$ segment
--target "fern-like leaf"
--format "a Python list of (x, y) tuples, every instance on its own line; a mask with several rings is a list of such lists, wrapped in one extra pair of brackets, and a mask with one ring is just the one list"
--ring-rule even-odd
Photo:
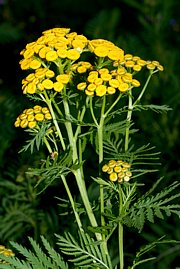
[(21, 245), (17, 243), (13, 242), (11, 242), (11, 244), (16, 251), (21, 254), (26, 259), (20, 259), (16, 257), (7, 257), (3, 255), (0, 255), (0, 259), (1, 258), (8, 264), (1, 264), (0, 262), (0, 269), (50, 269), (48, 268), (55, 269), (68, 269), (68, 265), (64, 262), (62, 257), (51, 247), (44, 237), (41, 237), (43, 244), (49, 255), (49, 256), (45, 253), (39, 245), (31, 238), (29, 238), (29, 240), (34, 251), (29, 250)]
[(79, 233), (80, 243), (80, 244), (75, 240), (71, 234), (67, 233), (66, 233), (64, 237), (59, 235), (57, 235), (58, 241), (57, 245), (59, 245), (62, 252), (62, 253), (75, 258), (70, 258), (69, 261), (73, 263), (78, 268), (91, 268), (96, 266), (99, 268), (104, 268), (108, 269), (110, 268), (107, 263), (106, 260), (101, 252), (100, 248), (96, 243), (89, 235), (82, 232), (83, 233)]
[(29, 148), (32, 154), (33, 153), (35, 149), (35, 147), (38, 151), (40, 147), (44, 142), (44, 138), (46, 134), (46, 132), (49, 128), (51, 124), (42, 125), (44, 124), (42, 124), (40, 129), (38, 130), (34, 129), (30, 129), (24, 130), (29, 133), (30, 137), (31, 135), (32, 137), (33, 138), (27, 141), (25, 146), (23, 146), (23, 147), (19, 152), (19, 153), (22, 152), (27, 151)]
[(172, 192), (180, 186), (180, 183), (176, 182), (174, 182), (169, 186), (164, 189), (160, 192), (155, 195), (153, 195), (147, 196), (146, 194), (139, 198), (137, 202), (131, 205), (128, 216), (125, 217), (124, 222), (127, 225), (136, 227), (139, 231), (141, 231), (144, 225), (144, 223), (146, 219), (151, 222), (154, 222), (154, 216), (163, 219), (164, 217), (163, 213), (169, 216), (172, 214), (176, 214), (180, 219), (180, 205), (178, 204), (172, 204), (170, 203), (171, 201), (176, 199), (176, 198), (180, 197), (180, 193), (175, 194), (171, 195)]

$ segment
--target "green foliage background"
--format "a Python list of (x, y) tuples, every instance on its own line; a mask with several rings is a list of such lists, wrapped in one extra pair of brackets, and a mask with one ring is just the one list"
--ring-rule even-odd
[[(32, 236), (37, 240), (42, 233), (53, 243), (53, 233), (61, 233), (65, 228), (72, 229), (71, 214), (68, 204), (62, 201), (58, 202), (55, 196), (66, 198), (62, 186), (56, 183), (39, 196), (36, 196), (36, 191), (33, 187), (38, 178), (32, 178), (25, 173), (30, 166), (36, 167), (46, 154), (42, 148), (41, 152), (17, 154), (27, 139), (26, 133), (13, 127), (13, 123), (19, 112), (27, 106), (27, 101), (22, 94), (21, 83), (24, 73), (20, 69), (18, 62), (21, 59), (19, 53), (27, 43), (31, 42), (39, 36), (43, 30), (53, 27), (69, 27), (73, 30), (90, 38), (102, 38), (110, 40), (124, 49), (126, 53), (131, 53), (146, 59), (158, 60), (165, 67), (165, 71), (153, 78), (144, 98), (144, 104), (153, 103), (159, 105), (167, 104), (173, 109), (166, 114), (155, 114), (151, 112), (136, 113), (135, 121), (140, 131), (136, 139), (144, 144), (150, 143), (156, 146), (157, 150), (161, 152), (161, 165), (158, 177), (164, 176), (165, 180), (161, 184), (161, 189), (179, 178), (180, 172), (179, 167), (180, 161), (178, 157), (180, 148), (179, 132), (180, 122), (180, 87), (179, 68), (180, 25), (179, 16), (180, 2), (176, 0), (106, 0), (86, 1), (82, 0), (66, 1), (57, 0), (51, 1), (35, 0), (0, 0), (0, 63), (1, 67), (0, 76), (0, 213), (0, 244), (7, 244), (9, 240), (15, 240), (26, 243), (26, 236)], [(141, 244), (149, 242), (166, 234), (168, 238), (180, 240), (179, 227), (179, 220), (175, 216), (156, 224), (147, 224), (140, 237), (133, 231), (129, 232), (126, 239), (127, 258), (134, 254)], [(154, 250), (159, 262), (147, 264), (146, 269), (152, 268), (163, 269), (176, 267), (180, 250), (179, 246), (170, 245), (160, 245)], [(146, 175), (146, 185), (150, 186), (156, 178)], [(70, 213), (61, 218), (58, 214), (63, 214), (64, 208)], [(94, 193), (93, 186), (88, 191)], [(128, 253), (131, 248), (133, 253)], [(56, 206), (59, 202), (62, 206)], [(90, 169), (94, 168), (92, 163)]]

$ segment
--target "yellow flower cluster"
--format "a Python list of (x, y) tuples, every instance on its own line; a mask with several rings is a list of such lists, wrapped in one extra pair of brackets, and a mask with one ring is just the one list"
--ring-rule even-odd
[(118, 182), (120, 183), (127, 182), (129, 181), (132, 174), (130, 170), (131, 165), (128, 163), (121, 160), (116, 160), (118, 161), (112, 160), (110, 160), (107, 164), (103, 165), (102, 170), (104, 172), (108, 173), (109, 175), (109, 180), (113, 182), (119, 181)]
[(102, 58), (107, 57), (111, 60), (116, 61), (114, 60), (121, 61), (122, 61), (124, 57), (124, 51), (120, 48), (116, 46), (111, 42), (103, 39), (97, 39), (89, 41), (89, 47), (90, 51), (91, 51), (97, 56)]
[(142, 59), (138, 56), (134, 56), (131, 54), (125, 54), (124, 57), (125, 58), (121, 61), (114, 61), (113, 66), (116, 67), (122, 66), (126, 68), (128, 71), (129, 72), (133, 73), (133, 74), (137, 72), (141, 71), (142, 67), (146, 66), (147, 69), (151, 70), (155, 71), (153, 70), (163, 71), (164, 69), (162, 65), (157, 61), (146, 61)]
[(75, 72), (75, 71), (80, 74), (82, 74), (89, 70), (90, 68), (90, 70), (93, 69), (93, 68), (90, 62), (83, 61), (79, 61), (79, 62), (74, 64), (71, 66), (71, 70)]
[(68, 28), (54, 28), (43, 32), (42, 36), (34, 42), (27, 44), (25, 49), (21, 51), (21, 55), (25, 58), (20, 61), (21, 68), (24, 70), (30, 69), (36, 69), (40, 68), (43, 64), (43, 62), (55, 62), (59, 59), (67, 59), (73, 61), (79, 59), (81, 52), (84, 50), (88, 43), (87, 38), (83, 35), (79, 35), (75, 32), (69, 33), (70, 29)]
[[(109, 94), (113, 94), (117, 91), (124, 93), (134, 87), (140, 87), (140, 82), (132, 76), (142, 69), (143, 66), (152, 71), (163, 71), (163, 68), (158, 61), (145, 61), (138, 56), (134, 56), (131, 54), (125, 54), (123, 50), (111, 42), (103, 39), (88, 40), (84, 35), (79, 35), (75, 32), (70, 32), (70, 28), (54, 28), (43, 32), (41, 37), (40, 37), (34, 42), (27, 44), (24, 50), (20, 51), (23, 58), (20, 62), (21, 68), (24, 70), (30, 69), (32, 73), (29, 74), (22, 82), (22, 89), (24, 94), (31, 94), (40, 93), (45, 90), (52, 90), (60, 93), (68, 83), (71, 82), (75, 84), (78, 82), (77, 89), (85, 92), (86, 95), (91, 96), (95, 95), (100, 97)], [(80, 60), (81, 54), (86, 52), (88, 52), (87, 57), (90, 61), (84, 61)]]
[(129, 91), (127, 90), (131, 88), (140, 86), (140, 82), (138, 80), (134, 79), (133, 78), (132, 74), (127, 72), (127, 71), (124, 67), (120, 67), (110, 71), (106, 68), (102, 68), (96, 71), (90, 71), (87, 78), (87, 81), (79, 83), (77, 86), (78, 91), (79, 90), (85, 90), (86, 95), (90, 96), (94, 96), (95, 93), (96, 95), (97, 96), (103, 96), (107, 94), (114, 94), (117, 90), (123, 93)]
[[(0, 245), (0, 254), (1, 254), (8, 257), (10, 256), (14, 256), (15, 255), (11, 249), (9, 249), (2, 245)], [(2, 259), (0, 259), (0, 263), (7, 263)]]
[(37, 105), (32, 108), (26, 109), (25, 109), (22, 114), (19, 115), (16, 120), (14, 124), (15, 127), (27, 128), (26, 127), (31, 129), (36, 127), (38, 122), (42, 122), (44, 120), (51, 120), (52, 118), (52, 117), (50, 113), (48, 108), (46, 107), (42, 107), (38, 105)]
[(47, 68), (38, 68), (40, 69), (36, 69), (34, 73), (29, 74), (26, 78), (22, 80), (22, 85), (23, 93), (26, 94), (32, 94), (46, 90), (50, 90), (52, 89), (56, 91), (57, 92), (61, 92), (64, 87), (70, 80), (70, 75), (66, 74), (63, 74), (55, 76), (55, 72)]

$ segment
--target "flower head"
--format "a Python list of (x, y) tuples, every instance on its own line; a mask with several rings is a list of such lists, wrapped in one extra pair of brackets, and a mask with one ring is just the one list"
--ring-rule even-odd
[(104, 172), (108, 174), (109, 176), (109, 180), (112, 182), (116, 182), (116, 181), (120, 183), (128, 182), (130, 179), (132, 175), (131, 171), (130, 170), (131, 165), (128, 163), (121, 160), (110, 160), (108, 163), (103, 165), (102, 170)]
[(104, 39), (99, 39), (89, 40), (83, 35), (72, 32), (71, 33), (69, 28), (55, 28), (44, 31), (42, 34), (37, 40), (26, 45), (25, 49), (20, 52), (23, 58), (20, 62), (21, 68), (24, 70), (29, 70), (30, 74), (22, 81), (22, 89), (24, 94), (40, 94), (44, 91), (48, 90), (49, 91), (61, 92), (66, 88), (66, 84), (75, 85), (77, 89), (89, 96), (96, 96), (101, 97), (105, 95), (111, 95), (117, 92), (126, 93), (134, 87), (140, 87), (140, 83), (135, 77), (136, 73), (141, 71), (145, 67), (151, 72), (163, 71), (163, 66), (157, 61), (147, 61), (142, 59), (138, 56), (134, 56), (129, 53), (125, 54), (124, 50), (116, 45), (112, 42)]
[[(1, 254), (7, 257), (14, 256), (15, 255), (11, 249), (7, 248), (3, 245), (0, 245), (0, 254)], [(0, 263), (7, 263), (2, 259), (0, 259)]]
[(15, 122), (14, 125), (16, 127), (27, 128), (32, 129), (36, 127), (37, 127), (38, 123), (43, 121), (46, 120), (51, 120), (52, 118), (52, 117), (48, 108), (46, 107), (42, 107), (38, 105), (37, 105), (32, 108), (26, 109), (17, 117)]

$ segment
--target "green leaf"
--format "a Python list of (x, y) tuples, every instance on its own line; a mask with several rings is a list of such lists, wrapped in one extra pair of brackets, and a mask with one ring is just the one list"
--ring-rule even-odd
[(66, 232), (64, 237), (63, 237), (59, 235), (56, 235), (58, 239), (58, 244), (60, 248), (63, 253), (69, 256), (75, 256), (74, 258), (70, 258), (69, 261), (73, 263), (78, 268), (87, 268), (91, 268), (92, 264), (95, 266), (100, 266), (100, 268), (104, 268), (109, 269), (108, 265), (106, 264), (106, 260), (104, 260), (104, 256), (101, 252), (101, 250), (94, 240), (87, 234), (83, 232), (79, 232), (80, 243), (79, 243), (73, 238), (71, 234), (67, 233)]

